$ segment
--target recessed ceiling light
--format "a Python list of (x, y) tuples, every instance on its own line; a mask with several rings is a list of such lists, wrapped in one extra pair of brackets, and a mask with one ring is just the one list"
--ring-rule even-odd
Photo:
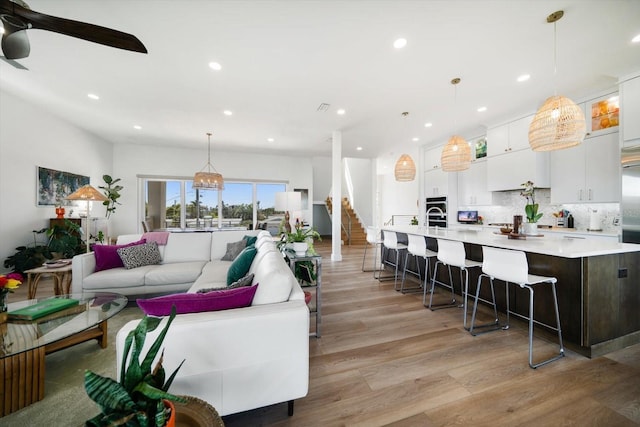
[(214, 70), (217, 71), (221, 70), (221, 64), (220, 64), (217, 62), (209, 62), (209, 67)]
[(429, 128), (433, 126), (434, 125), (430, 122), (428, 122), (424, 124), (425, 129), (426, 128)]
[(101, 98), (97, 95), (92, 93), (89, 93), (87, 96), (91, 99), (95, 100), (99, 100)]
[(634, 43), (639, 43), (640, 41), (640, 34), (639, 34), (634, 37), (633, 37), (631, 41)]
[(230, 116), (234, 113), (232, 111), (228, 110), (224, 110), (223, 113), (228, 116)]
[(134, 125), (133, 128), (137, 130), (141, 130), (143, 128), (139, 125)]
[(519, 76), (518, 75), (517, 82), (524, 82), (530, 79), (530, 75), (528, 74), (524, 74)]
[(419, 138), (417, 137), (414, 137), (413, 136), (412, 141), (416, 142), (419, 141)]
[(343, 109), (338, 109), (336, 113), (339, 115), (343, 115), (347, 112)]
[(270, 138), (272, 137), (266, 139), (268, 140), (266, 141), (270, 142), (274, 142), (275, 141), (274, 138)]
[(357, 149), (357, 151), (362, 151), (363, 149), (363, 147), (359, 146), (355, 149)]
[(479, 112), (483, 112), (487, 111), (487, 107), (485, 106), (481, 106), (483, 107), (480, 107), (476, 110)]
[(394, 48), (399, 49), (404, 48), (407, 44), (407, 40), (404, 38), (399, 38), (395, 40), (393, 44)]

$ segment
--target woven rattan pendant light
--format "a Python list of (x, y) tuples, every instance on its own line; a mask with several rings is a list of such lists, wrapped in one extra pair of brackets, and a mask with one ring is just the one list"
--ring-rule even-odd
[[(395, 177), (396, 181), (405, 182), (413, 181), (415, 179), (416, 169), (415, 163), (409, 154), (402, 154), (398, 160), (395, 165)], [(406, 119), (409, 113), (404, 111), (402, 114), (406, 122)]]
[(224, 190), (224, 181), (222, 175), (216, 172), (210, 161), (211, 145), (210, 138), (212, 134), (207, 132), (208, 140), (208, 161), (203, 169), (195, 174), (192, 187), (195, 189), (206, 190)]
[[(446, 172), (453, 172), (465, 170), (469, 168), (471, 160), (471, 150), (469, 145), (465, 139), (458, 135), (453, 135), (448, 141), (444, 148), (441, 155), (441, 162), (442, 170)], [(455, 78), (450, 82), (455, 87), (462, 80), (459, 78)], [(456, 90), (456, 99), (457, 97), (457, 88)]]
[[(580, 144), (584, 139), (586, 131), (586, 124), (584, 114), (581, 108), (568, 98), (555, 94), (549, 97), (535, 115), (529, 127), (529, 142), (533, 151), (551, 151), (569, 148)], [(557, 11), (547, 17), (547, 23), (554, 23), (554, 81), (557, 73), (557, 46), (556, 23), (563, 15), (564, 11)]]

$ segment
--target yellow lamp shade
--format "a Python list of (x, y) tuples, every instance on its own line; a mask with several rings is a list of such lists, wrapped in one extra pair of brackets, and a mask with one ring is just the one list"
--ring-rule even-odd
[(405, 182), (414, 180), (416, 172), (416, 168), (413, 160), (410, 155), (406, 154), (402, 154), (396, 163), (395, 168), (395, 177), (396, 181)]
[(453, 135), (449, 140), (443, 149), (441, 156), (441, 162), (443, 171), (450, 172), (462, 171), (469, 168), (471, 160), (471, 150), (469, 145), (465, 139), (457, 135)]
[(549, 151), (569, 148), (580, 144), (584, 139), (586, 132), (586, 126), (585, 117), (582, 109), (571, 100), (563, 96), (552, 96), (547, 99), (534, 117), (529, 128), (529, 143), (533, 151)]

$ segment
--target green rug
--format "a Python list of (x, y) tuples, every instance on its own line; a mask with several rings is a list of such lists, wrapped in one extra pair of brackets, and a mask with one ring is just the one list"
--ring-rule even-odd
[(100, 413), (98, 406), (86, 395), (84, 388), (84, 371), (88, 369), (101, 375), (110, 377), (115, 379), (116, 369), (116, 361), (115, 338), (118, 330), (125, 324), (131, 320), (142, 318), (142, 311), (135, 306), (126, 308), (108, 321), (108, 347), (102, 350), (95, 339), (46, 356), (45, 361), (45, 395), (44, 399), (7, 416), (0, 418), (0, 425), (8, 427), (33, 427), (84, 426), (85, 421)]

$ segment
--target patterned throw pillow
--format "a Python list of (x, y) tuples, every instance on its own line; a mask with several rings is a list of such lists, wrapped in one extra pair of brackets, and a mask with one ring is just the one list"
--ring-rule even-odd
[(226, 289), (231, 289), (249, 286), (251, 286), (253, 281), (254, 275), (255, 274), (251, 273), (234, 282), (230, 285), (225, 287), (221, 287), (203, 288), (198, 290), (197, 293), (206, 293)]
[(125, 268), (128, 269), (136, 268), (141, 266), (159, 264), (161, 261), (161, 257), (156, 241), (129, 247), (119, 248), (117, 252), (121, 259)]
[(220, 260), (232, 261), (238, 256), (247, 245), (247, 241), (244, 239), (237, 242), (227, 243), (227, 249), (225, 255)]
[(99, 271), (116, 268), (124, 266), (121, 259), (117, 253), (117, 249), (146, 243), (146, 239), (141, 239), (141, 240), (122, 245), (94, 245), (93, 249), (96, 262), (95, 272)]

